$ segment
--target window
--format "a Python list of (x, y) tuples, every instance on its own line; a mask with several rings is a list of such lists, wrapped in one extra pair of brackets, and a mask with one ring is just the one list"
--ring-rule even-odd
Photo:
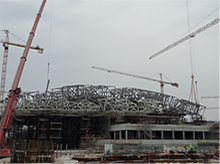
[(174, 131), (174, 139), (183, 139), (183, 131)]
[(210, 139), (210, 132), (205, 132), (205, 139)]
[(193, 132), (189, 131), (185, 131), (185, 139), (188, 140), (193, 140)]
[(195, 132), (195, 139), (203, 139), (203, 132)]
[(126, 139), (125, 135), (125, 131), (121, 131), (121, 137), (122, 139)]
[(138, 139), (138, 131), (128, 131), (128, 139)]
[(113, 139), (114, 139), (114, 132), (112, 130), (110, 133), (110, 138)]
[(173, 138), (172, 135), (172, 131), (163, 131), (163, 139), (172, 139)]
[(114, 139), (119, 139), (119, 131), (115, 131), (116, 135), (116, 138)]
[(152, 131), (152, 139), (161, 139), (161, 131)]

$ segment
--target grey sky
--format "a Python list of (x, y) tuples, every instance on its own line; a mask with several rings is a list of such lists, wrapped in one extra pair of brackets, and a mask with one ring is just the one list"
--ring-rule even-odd
[[(165, 93), (188, 100), (190, 91), (191, 79), (191, 69), (189, 47), (188, 41), (149, 61), (150, 56), (164, 48), (178, 39), (188, 30), (186, 7), (186, 0), (169, 1), (165, 0), (158, 1), (108, 0), (99, 1), (89, 0), (85, 1), (77, 0), (71, 1), (64, 0), (56, 1), (48, 0), (46, 4), (35, 35), (32, 46), (39, 45), (45, 49), (44, 54), (39, 56), (35, 50), (30, 50), (29, 54), (19, 86), (25, 91), (29, 91), (38, 90), (42, 92), (45, 90), (47, 81), (47, 63), (50, 62), (50, 88), (54, 88), (69, 85), (79, 84), (106, 85), (113, 85), (117, 87), (135, 87), (160, 92), (159, 83), (115, 74), (92, 69), (91, 66), (94, 66), (121, 71), (153, 78), (160, 79), (159, 74), (161, 72), (172, 81), (179, 83), (179, 89), (165, 84)], [(219, 24), (209, 29), (198, 35), (192, 40), (193, 72), (198, 83), (199, 102), (209, 107), (219, 107), (219, 99), (199, 99), (203, 96), (214, 96), (219, 95)], [(18, 36), (26, 40), (32, 27), (38, 11), (42, 2), (41, 0), (30, 1), (24, 0), (16, 0), (12, 1), (0, 0), (0, 30), (7, 29)], [(219, 7), (219, 0), (207, 0), (203, 1), (191, 0), (188, 3), (190, 27), (194, 26), (212, 12)], [(10, 90), (21, 55), (24, 49), (10, 46), (9, 53), (6, 83), (6, 90)], [(219, 110), (206, 110), (205, 115), (206, 119), (219, 120)], [(215, 19), (219, 14), (219, 9), (192, 30), (194, 31)], [(10, 34), (10, 42), (25, 44)], [(1, 30), (0, 35), (1, 40), (5, 40), (5, 35)], [(0, 63), (2, 63), (3, 53), (3, 47), (0, 53)]]

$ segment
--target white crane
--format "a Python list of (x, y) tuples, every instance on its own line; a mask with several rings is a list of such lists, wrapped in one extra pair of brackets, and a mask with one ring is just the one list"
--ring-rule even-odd
[(149, 59), (151, 59), (163, 53), (176, 46), (190, 39), (195, 37), (197, 35), (210, 28), (215, 25), (219, 23), (220, 19), (220, 17), (219, 17), (215, 19), (211, 22), (202, 27), (188, 35), (181, 39), (169, 45), (165, 48), (149, 57)]

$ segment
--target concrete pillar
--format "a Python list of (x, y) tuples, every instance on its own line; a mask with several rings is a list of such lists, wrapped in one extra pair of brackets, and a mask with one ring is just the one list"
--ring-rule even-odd
[(140, 131), (138, 131), (138, 139), (140, 139)]
[(203, 130), (202, 134), (203, 132), (203, 140), (205, 140), (205, 132)]
[(163, 131), (161, 131), (161, 138), (163, 141)]
[(62, 145), (61, 143), (60, 154), (61, 156), (62, 154)]
[(121, 131), (119, 131), (119, 139), (121, 139), (122, 138)]
[(150, 138), (152, 141), (152, 131), (150, 131)]
[(195, 140), (195, 131), (193, 131), (193, 140)]
[(172, 138), (174, 141), (175, 138), (174, 131), (172, 131)]
[(116, 131), (114, 131), (114, 139), (116, 139)]
[(68, 144), (66, 144), (66, 154), (67, 156), (67, 152)]
[(185, 140), (185, 131), (183, 131), (183, 140)]
[(125, 130), (125, 139), (128, 139), (128, 132), (129, 131)]

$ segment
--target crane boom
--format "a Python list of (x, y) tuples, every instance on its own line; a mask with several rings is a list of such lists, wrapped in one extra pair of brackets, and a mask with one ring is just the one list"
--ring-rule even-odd
[[(0, 40), (0, 42), (6, 45), (6, 44), (20, 47), (24, 47), (25, 49), (25, 45), (18, 44), (5, 41)], [(32, 47), (31, 45), (30, 49), (38, 50), (39, 53), (43, 53), (43, 50), (45, 49), (38, 47), (40, 46)]]
[(9, 91), (9, 95), (6, 103), (4, 111), (1, 118), (0, 125), (0, 148), (1, 146), (0, 153), (0, 157), (10, 155), (10, 152), (8, 151), (5, 152), (4, 150), (9, 148), (9, 146), (3, 147), (5, 139), (6, 132), (9, 131), (14, 117), (14, 115), (16, 108), (17, 103), (21, 90), (20, 88), (17, 88), (19, 83), (20, 79), (26, 60), (34, 35), (35, 32), (45, 4), (47, 0), (43, 0), (40, 9), (38, 13), (31, 31), (25, 48), (22, 56), (20, 60), (20, 63), (17, 70), (11, 90)]
[(219, 23), (220, 21), (220, 17), (219, 17), (215, 19), (211, 22), (202, 27), (188, 35), (181, 39), (171, 44), (165, 48), (149, 57), (149, 59), (151, 59), (163, 53), (176, 46), (190, 39), (191, 38), (192, 38), (204, 31)]
[[(164, 84), (169, 84), (176, 87), (180, 86), (178, 84), (178, 83), (167, 82), (165, 81), (155, 79), (141, 76), (137, 75), (135, 75), (128, 73), (118, 71), (112, 70), (107, 69), (98, 67), (92, 66), (92, 68), (104, 71), (107, 71), (108, 73), (112, 73), (110, 72), (118, 74), (125, 75), (129, 76), (143, 79), (153, 81), (158, 82), (161, 84), (161, 88)], [(163, 94), (163, 89), (161, 89), (161, 90)]]

